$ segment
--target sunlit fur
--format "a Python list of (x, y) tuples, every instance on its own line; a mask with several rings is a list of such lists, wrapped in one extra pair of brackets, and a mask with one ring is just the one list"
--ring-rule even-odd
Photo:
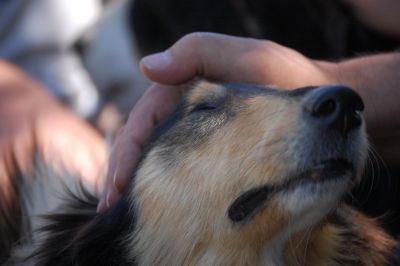
[[(256, 94), (246, 98), (234, 118), (215, 132), (205, 141), (192, 149), (181, 150), (172, 161), (165, 157), (164, 147), (156, 147), (150, 151), (137, 173), (131, 195), (134, 200), (138, 218), (136, 229), (128, 238), (128, 247), (132, 257), (136, 257), (139, 263), (145, 265), (165, 264), (172, 265), (256, 265), (260, 263), (267, 265), (276, 265), (292, 262), (299, 252), (304, 254), (301, 258), (304, 265), (326, 265), (334, 263), (337, 248), (342, 246), (340, 232), (330, 231), (321, 224), (328, 214), (334, 211), (343, 195), (352, 186), (355, 179), (349, 178), (301, 186), (290, 191), (283, 191), (274, 197), (249, 221), (244, 224), (234, 224), (227, 218), (227, 211), (231, 203), (242, 193), (252, 188), (266, 185), (277, 185), (288, 181), (318, 162), (331, 158), (344, 157), (354, 163), (357, 167), (356, 178), (360, 176), (366, 154), (367, 144), (364, 127), (351, 134), (347, 147), (335, 149), (325, 148), (337, 144), (335, 139), (327, 140), (302, 118), (302, 104), (307, 100), (307, 96), (294, 98), (271, 95)], [(203, 83), (188, 95), (188, 101), (201, 102), (203, 93), (205, 98), (214, 93), (221, 95), (226, 90), (222, 87)], [(316, 232), (330, 236), (315, 237)], [(315, 248), (328, 250), (319, 253)], [(318, 245), (309, 242), (315, 238)], [(312, 256), (316, 251), (319, 256)], [(388, 244), (384, 240), (382, 245)], [(302, 242), (308, 243), (305, 247)]]
[[(367, 150), (367, 143), (364, 124), (348, 133), (345, 137), (331, 130), (327, 130), (305, 114), (304, 105), (318, 88), (306, 88), (288, 92), (267, 88), (244, 85), (197, 82), (185, 96), (175, 113), (159, 129), (148, 146), (123, 198), (104, 214), (95, 214), (96, 202), (76, 204), (74, 208), (59, 212), (49, 218), (54, 219), (46, 229), (48, 238), (41, 244), (32, 258), (37, 265), (122, 265), (172, 265), (384, 265), (392, 258), (395, 241), (375, 225), (372, 221), (342, 202), (343, 197), (361, 177)], [(229, 214), (238, 199), (247, 193), (265, 187), (283, 189), (271, 190), (270, 194), (241, 219), (233, 219)], [(312, 177), (315, 173), (315, 167), (325, 161), (340, 158), (352, 164), (354, 169), (340, 172), (323, 172), (334, 176)]]

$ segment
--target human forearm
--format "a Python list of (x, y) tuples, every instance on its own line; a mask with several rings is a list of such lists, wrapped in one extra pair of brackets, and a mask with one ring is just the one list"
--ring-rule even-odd
[[(396, 87), (399, 68), (396, 63), (390, 63), (392, 59), (388, 56), (356, 59), (337, 64), (325, 61), (312, 60), (291, 49), (272, 42), (217, 34), (203, 33), (193, 33), (184, 37), (167, 50), (161, 53), (148, 56), (141, 61), (141, 69), (148, 78), (158, 84), (145, 94), (138, 102), (130, 114), (130, 118), (121, 132), (117, 137), (113, 151), (104, 192), (99, 207), (99, 211), (103, 211), (120, 197), (129, 180), (131, 172), (141, 154), (142, 148), (155, 125), (175, 106), (180, 94), (179, 90), (172, 86), (184, 83), (193, 78), (198, 77), (220, 82), (230, 82), (277, 86), (284, 89), (291, 89), (305, 86), (344, 83), (358, 90), (365, 100), (368, 124), (374, 142), (386, 159), (394, 160), (400, 158), (397, 154), (400, 132), (396, 133), (395, 129), (400, 122), (384, 125), (396, 114), (400, 114), (394, 95)], [(394, 133), (392, 144), (379, 134)], [(384, 129), (382, 133), (377, 131), (382, 127), (394, 128), (392, 131)], [(130, 162), (129, 167), (118, 167), (128, 161)], [(379, 93), (378, 89), (385, 91), (380, 96), (374, 96)], [(380, 140), (384, 140), (382, 144), (378, 144)], [(376, 111), (376, 106), (381, 107)], [(382, 79), (386, 80), (383, 85)]]
[(342, 0), (352, 9), (354, 13), (360, 20), (373, 29), (379, 32), (400, 39), (400, 18), (399, 14), (400, 10), (400, 1), (396, 0)]
[(348, 85), (356, 90), (363, 98), (365, 105), (365, 116), (367, 123), (367, 127), (372, 141), (383, 157), (388, 160), (394, 162), (398, 162), (400, 157), (400, 60), (400, 53), (389, 53), (387, 54), (372, 55), (344, 61), (337, 65), (337, 77), (340, 83)]

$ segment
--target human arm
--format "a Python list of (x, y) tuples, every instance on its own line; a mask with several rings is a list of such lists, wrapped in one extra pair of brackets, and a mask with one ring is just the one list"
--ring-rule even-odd
[(395, 38), (400, 39), (400, 1), (396, 0), (343, 0), (343, 2), (349, 6), (353, 11), (358, 18), (364, 23), (371, 28), (379, 32)]
[[(179, 97), (181, 91), (169, 86), (180, 84), (185, 82), (197, 76), (212, 80), (223, 82), (238, 82), (277, 86), (286, 89), (290, 89), (303, 86), (342, 83), (354, 88), (362, 95), (366, 104), (366, 114), (367, 125), (371, 124), (370, 130), (374, 142), (381, 132), (378, 124), (381, 123), (394, 133), (399, 122), (394, 123), (389, 121), (400, 117), (395, 97), (399, 82), (399, 55), (395, 53), (354, 59), (338, 63), (316, 61), (305, 57), (296, 51), (272, 42), (207, 33), (194, 33), (183, 38), (165, 52), (144, 58), (141, 62), (141, 67), (144, 74), (156, 83), (169, 85), (157, 85), (144, 95), (132, 111), (126, 125), (117, 138), (113, 151), (107, 179), (106, 188), (99, 206), (99, 211), (103, 211), (119, 197), (126, 185), (144, 145), (154, 126), (167, 115)], [(392, 138), (394, 142), (385, 147), (384, 143), (378, 148), (385, 159), (396, 160), (395, 148), (399, 146), (400, 138), (395, 139), (400, 133), (396, 132)], [(394, 107), (386, 110), (386, 105)], [(383, 108), (373, 108), (379, 105)], [(382, 96), (376, 97), (377, 92)], [(386, 81), (382, 82), (383, 77)]]
[(392, 53), (380, 54), (361, 57), (344, 61), (337, 64), (335, 72), (338, 82), (348, 85), (357, 91), (361, 96), (365, 104), (364, 118), (366, 119), (367, 129), (373, 146), (386, 163), (391, 163), (398, 166), (400, 159), (400, 62), (400, 52), (394, 52)]
[(398, 149), (400, 142), (400, 52), (363, 56), (339, 62), (318, 61), (307, 58), (293, 50), (269, 41), (262, 41), (201, 33), (188, 36), (167, 51), (172, 59), (168, 67), (160, 68), (146, 66), (145, 58), (141, 64), (143, 72), (153, 81), (163, 84), (179, 84), (195, 76), (201, 76), (219, 81), (236, 82), (245, 82), (266, 85), (275, 85), (281, 88), (288, 89), (311, 85), (318, 85), (330, 83), (342, 83), (356, 90), (362, 97), (366, 106), (364, 114), (372, 142), (386, 162), (398, 162), (400, 155)]

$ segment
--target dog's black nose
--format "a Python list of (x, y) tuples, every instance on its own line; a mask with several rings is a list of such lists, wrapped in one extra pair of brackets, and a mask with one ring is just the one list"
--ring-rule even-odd
[(342, 85), (332, 85), (321, 87), (313, 91), (310, 97), (305, 104), (305, 109), (313, 118), (317, 119), (318, 123), (330, 129), (339, 131), (343, 134), (346, 134), (352, 130), (360, 126), (362, 121), (361, 114), (364, 108), (364, 104), (360, 96), (351, 89)]

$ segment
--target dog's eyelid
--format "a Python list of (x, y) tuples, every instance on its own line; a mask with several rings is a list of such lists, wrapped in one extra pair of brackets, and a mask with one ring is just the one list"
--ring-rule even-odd
[(190, 109), (190, 113), (193, 113), (203, 111), (211, 111), (219, 108), (220, 103), (211, 101), (204, 101), (206, 102), (201, 102), (193, 105)]
[(189, 113), (193, 113), (205, 111), (211, 111), (216, 110), (221, 108), (224, 104), (225, 99), (207, 99), (209, 100), (204, 100), (200, 102), (196, 103), (193, 103), (189, 108)]

